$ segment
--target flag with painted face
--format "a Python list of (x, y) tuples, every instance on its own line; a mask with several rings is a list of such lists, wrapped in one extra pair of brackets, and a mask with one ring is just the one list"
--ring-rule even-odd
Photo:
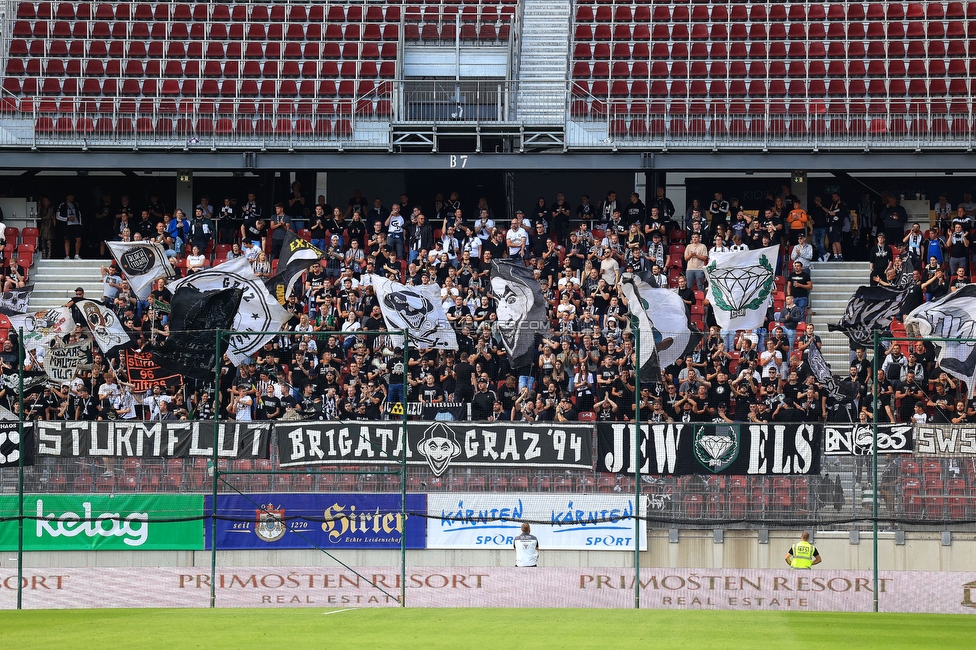
[(886, 330), (893, 319), (897, 317), (910, 289), (898, 289), (881, 286), (860, 286), (848, 303), (844, 315), (838, 323), (828, 325), (829, 331), (842, 331), (848, 336), (851, 349), (858, 347), (872, 348), (874, 332)]
[(967, 284), (937, 300), (919, 306), (906, 316), (904, 322), (907, 334), (912, 337), (937, 337), (951, 340), (931, 341), (938, 349), (937, 363), (939, 367), (952, 376), (967, 383), (969, 390), (973, 390), (976, 379), (976, 284)]
[(777, 246), (745, 251), (712, 253), (704, 270), (707, 283), (706, 297), (712, 306), (716, 322), (725, 331), (752, 330), (763, 326), (775, 287), (775, 267), (779, 250)]
[(366, 275), (363, 282), (373, 285), (388, 331), (410, 331), (411, 344), (429, 348), (458, 350), (456, 335), (447, 317), (441, 301), (440, 287), (434, 284), (414, 286), (403, 285), (378, 275)]
[(535, 278), (532, 270), (525, 267), (523, 263), (506, 260), (492, 260), (491, 281), (491, 291), (496, 301), (497, 334), (513, 368), (527, 366), (533, 362), (536, 348), (536, 336), (549, 330), (547, 307), (539, 282)]
[(269, 292), (264, 284), (254, 273), (245, 257), (231, 259), (217, 267), (206, 269), (171, 283), (166, 287), (174, 294), (181, 287), (188, 286), (200, 291), (221, 290), (231, 288), (242, 288), (243, 296), (231, 327), (235, 332), (229, 339), (227, 353), (233, 364), (238, 365), (246, 358), (257, 353), (274, 335), (261, 332), (279, 332), (292, 316)]
[(696, 327), (689, 323), (684, 302), (676, 293), (668, 289), (654, 288), (636, 274), (626, 273), (621, 276), (620, 284), (629, 312), (630, 328), (640, 333), (640, 377), (643, 382), (658, 381), (661, 369), (672, 364), (696, 347), (702, 336)]
[(82, 314), (87, 325), (91, 331), (93, 337), (103, 353), (108, 354), (115, 348), (128, 344), (132, 340), (114, 312), (98, 302), (87, 300), (76, 300), (75, 304)]
[(133, 291), (141, 299), (145, 300), (151, 291), (155, 280), (161, 277), (174, 277), (175, 272), (166, 255), (163, 246), (157, 243), (142, 241), (137, 242), (105, 242), (108, 247)]
[(34, 288), (34, 284), (30, 284), (0, 294), (0, 313), (9, 316), (22, 314), (26, 313), (28, 304)]

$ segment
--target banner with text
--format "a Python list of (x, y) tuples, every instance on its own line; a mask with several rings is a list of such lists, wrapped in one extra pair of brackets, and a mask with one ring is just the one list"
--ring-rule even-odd
[[(538, 467), (592, 468), (592, 427), (588, 425), (566, 425), (534, 426), (515, 423), (506, 424), (458, 423), (407, 423), (406, 463), (416, 465), (427, 465), (435, 476), (440, 476), (451, 466)], [(277, 423), (275, 429), (281, 467), (327, 464), (392, 464), (398, 462), (403, 452), (401, 448), (401, 424), (395, 423), (324, 422), (302, 422), (293, 424)]]
[[(632, 567), (540, 567), (530, 570), (508, 566), (408, 567), (404, 583), (398, 566), (354, 566), (349, 569), (321, 566), (218, 567), (214, 583), (217, 607), (277, 608), (296, 607), (398, 607), (401, 583), (406, 587), (407, 607), (512, 607), (633, 608), (636, 579)], [(641, 608), (797, 612), (870, 612), (873, 608), (873, 583), (871, 571), (837, 570), (792, 571), (786, 569), (642, 568), (639, 583)], [(140, 567), (53, 567), (24, 569), (24, 608), (35, 609), (166, 607), (210, 607), (211, 578), (209, 566)], [(976, 574), (963, 572), (915, 571), (880, 571), (878, 601), (881, 612), (976, 614)], [(17, 607), (17, 569), (0, 568), (0, 609)]]
[[(874, 427), (870, 424), (824, 424), (824, 447), (826, 455), (843, 456), (858, 456), (871, 455)], [(909, 424), (877, 424), (879, 454), (912, 453), (914, 446), (913, 425)]]
[[(429, 403), (419, 402), (406, 402), (406, 413), (408, 418), (429, 421), (461, 421), (468, 419), (468, 403), (462, 402)], [(384, 413), (395, 418), (403, 416), (404, 412), (403, 404), (399, 402), (384, 402)]]
[[(28, 551), (122, 550), (203, 550), (203, 495), (176, 494), (25, 494), (24, 513), (29, 519), (24, 522), (24, 549)], [(0, 496), (0, 551), (16, 551), (18, 547), (18, 498), (14, 495)]]
[(796, 475), (819, 474), (822, 425), (802, 423), (774, 424), (702, 424), (668, 423), (641, 425), (640, 441), (635, 454), (633, 425), (613, 422), (597, 424), (597, 470), (604, 472), (634, 474), (635, 456), (639, 456), (640, 471), (645, 474), (683, 475), (688, 474), (771, 475)]
[[(634, 497), (623, 494), (586, 495), (582, 494), (454, 493), (429, 493), (428, 502), (427, 548), (456, 549), (513, 549), (513, 538), (519, 535), (521, 522), (531, 522), (531, 533), (538, 538), (540, 548), (546, 550), (606, 550), (635, 551)], [(640, 523), (640, 550), (647, 550), (646, 524)], [(641, 510), (641, 515), (646, 515), (646, 504)]]
[(183, 383), (182, 377), (177, 374), (168, 374), (154, 361), (152, 352), (138, 352), (130, 350), (124, 350), (123, 355), (129, 383), (133, 386), (132, 390), (136, 393), (143, 393), (155, 386), (177, 386)]
[(914, 432), (915, 438), (915, 451), (917, 455), (946, 457), (969, 457), (976, 456), (976, 430), (970, 425), (959, 426), (950, 424), (926, 424), (915, 426)]
[[(117, 421), (37, 421), (37, 456), (166, 458), (213, 457), (214, 426), (213, 422), (187, 421), (168, 421), (164, 422), (115, 420)], [(233, 459), (268, 459), (270, 452), (270, 423), (246, 423), (222, 422), (217, 425), (218, 457)]]
[[(401, 536), (406, 532), (406, 546), (410, 549), (425, 549), (426, 521), (423, 516), (408, 517), (405, 526), (401, 513), (399, 494), (231, 494), (218, 496), (217, 550), (252, 549), (301, 549), (326, 548), (399, 549)], [(427, 513), (426, 494), (409, 494), (406, 503), (407, 512), (418, 516)], [(206, 549), (212, 549), (212, 534), (209, 525), (206, 531)], [(212, 497), (208, 495), (205, 502), (206, 511), (211, 512)]]

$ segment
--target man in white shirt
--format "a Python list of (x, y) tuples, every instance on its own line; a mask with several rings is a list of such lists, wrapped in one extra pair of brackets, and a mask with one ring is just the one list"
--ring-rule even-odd
[(791, 249), (790, 258), (792, 262), (800, 262), (802, 266), (803, 270), (809, 270), (809, 266), (813, 259), (813, 248), (811, 244), (807, 243), (807, 239), (805, 234), (798, 235), (797, 244)]
[(518, 218), (513, 218), (511, 222), (511, 226), (506, 235), (506, 241), (509, 251), (509, 257), (513, 259), (524, 259), (525, 249), (528, 239), (528, 235)]
[(514, 538), (513, 544), (516, 554), (516, 567), (536, 567), (538, 562), (539, 552), (540, 549), (538, 540), (535, 536), (530, 534), (531, 529), (528, 523), (521, 524), (521, 534)]

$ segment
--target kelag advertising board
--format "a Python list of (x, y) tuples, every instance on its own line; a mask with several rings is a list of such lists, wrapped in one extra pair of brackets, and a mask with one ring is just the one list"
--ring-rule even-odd
[[(399, 494), (270, 494), (218, 495), (218, 516), (216, 536), (218, 550), (253, 549), (300, 549), (325, 548), (400, 549), (400, 536), (405, 532), (407, 549), (425, 549), (426, 519), (422, 515), (427, 512), (426, 494), (407, 494), (406, 511), (420, 516), (408, 516), (404, 523), (400, 510), (401, 498)], [(211, 526), (206, 525), (206, 548), (211, 550)], [(205, 508), (210, 512), (213, 496), (206, 496)]]
[[(31, 494), (25, 495), (24, 512), (31, 519), (24, 521), (24, 549), (28, 551), (124, 550), (201, 550), (203, 546), (203, 499), (201, 495), (121, 494)], [(0, 523), (0, 551), (15, 551), (18, 546), (18, 523), (14, 518)], [(2, 496), (0, 500), (0, 518), (16, 517), (18, 513), (18, 500), (16, 496)]]
[[(611, 550), (634, 551), (635, 534), (633, 496), (612, 494), (590, 495), (569, 494), (467, 493), (433, 493), (428, 495), (427, 547), (445, 549), (511, 549), (514, 537), (520, 534), (521, 521), (531, 521), (531, 531), (539, 540), (540, 548), (544, 550)], [(640, 550), (647, 549), (646, 525), (641, 523)], [(646, 505), (640, 512), (646, 515)]]

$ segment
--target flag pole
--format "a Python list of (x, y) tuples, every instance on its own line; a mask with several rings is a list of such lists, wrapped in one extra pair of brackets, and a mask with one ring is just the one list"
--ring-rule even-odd
[(19, 447), (18, 462), (18, 500), (19, 506), (18, 527), (17, 578), (17, 610), (22, 609), (23, 589), (23, 560), (24, 538), (24, 457), (25, 450), (24, 439), (24, 415), (23, 411), (24, 403), (23, 399), (24, 379), (24, 352), (23, 327), (18, 329), (18, 406), (18, 443)]
[(878, 592), (879, 580), (878, 563), (879, 559), (878, 538), (878, 457), (877, 451), (878, 447), (878, 373), (879, 331), (873, 330), (873, 357), (872, 362), (873, 368), (872, 389), (872, 456), (873, 492), (872, 505), (873, 535), (872, 543), (873, 557), (873, 610), (876, 614), (879, 610), (879, 596)]
[(640, 443), (640, 420), (641, 366), (640, 362), (641, 356), (641, 340), (639, 323), (635, 322), (631, 325), (634, 331), (635, 343), (635, 407), (633, 451), (635, 461), (634, 520), (635, 568), (635, 582), (634, 589), (635, 609), (640, 609), (640, 590), (641, 586), (640, 573), (640, 536), (642, 522), (640, 518), (641, 482)]

